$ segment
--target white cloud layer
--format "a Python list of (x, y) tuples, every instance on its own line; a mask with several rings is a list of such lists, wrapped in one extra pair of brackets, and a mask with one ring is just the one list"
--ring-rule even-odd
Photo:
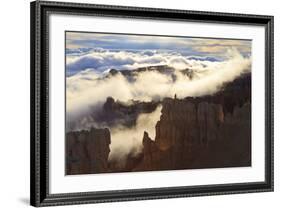
[(139, 115), (137, 119), (136, 125), (132, 128), (127, 128), (123, 126), (118, 126), (110, 129), (111, 134), (111, 138), (110, 151), (109, 160), (115, 159), (119, 161), (118, 164), (123, 165), (124, 160), (129, 153), (136, 154), (141, 151), (143, 135), (145, 130), (153, 141), (155, 138), (155, 127), (158, 120), (159, 122), (162, 108), (160, 104), (153, 113), (144, 113)]
[[(156, 55), (159, 60), (158, 64), (167, 64), (179, 70), (175, 70), (176, 82), (171, 76), (154, 71), (148, 71), (137, 73), (135, 81), (129, 81), (120, 73), (105, 79), (100, 78), (102, 75), (94, 70), (88, 69), (74, 75), (66, 78), (66, 95), (67, 101), (66, 110), (68, 115), (82, 113), (105, 102), (106, 98), (110, 96), (121, 101), (126, 102), (130, 100), (150, 101), (154, 99), (160, 99), (166, 97), (173, 97), (176, 93), (178, 98), (183, 98), (189, 96), (200, 96), (215, 93), (223, 83), (232, 81), (242, 73), (246, 72), (251, 70), (251, 58), (242, 57), (237, 50), (233, 49), (228, 51), (228, 59), (220, 62), (216, 62), (197, 60), (189, 60), (177, 54), (163, 55), (158, 54)], [(109, 57), (116, 56), (122, 60), (126, 57), (133, 60), (133, 64), (125, 66), (132, 69), (142, 66), (144, 62), (149, 65), (156, 65), (154, 61), (149, 62), (146, 57), (135, 53), (132, 57), (125, 52), (117, 52), (117, 54), (110, 53)], [(180, 70), (185, 68), (189, 68), (193, 70), (196, 75), (192, 80), (188, 77), (182, 74)], [(103, 58), (108, 59), (108, 56)]]
[[(140, 67), (155, 65), (168, 65), (174, 67), (178, 69), (183, 69), (189, 67), (193, 67), (199, 64), (203, 64), (205, 59), (207, 63), (211, 62), (209, 57), (196, 57), (203, 62), (199, 63), (195, 56), (185, 56), (180, 53), (169, 51), (144, 50), (140, 51), (113, 51), (97, 49), (93, 49), (85, 52), (79, 50), (75, 53), (66, 55), (66, 62), (67, 76), (74, 75), (84, 70), (89, 69), (93, 70), (97, 72), (103, 72), (113, 68), (120, 70), (125, 69), (134, 69)], [(212, 57), (213, 61), (216, 58)]]

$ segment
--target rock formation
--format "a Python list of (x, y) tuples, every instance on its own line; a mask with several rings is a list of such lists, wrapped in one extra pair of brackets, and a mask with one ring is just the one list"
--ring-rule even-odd
[[(125, 77), (126, 79), (130, 81), (134, 81), (139, 74), (143, 72), (152, 72), (150, 71), (159, 72), (157, 73), (168, 75), (172, 77), (175, 82), (176, 78), (175, 72), (178, 71), (174, 68), (170, 66), (166, 65), (155, 65), (157, 66), (152, 66), (142, 67), (132, 70), (124, 70), (110, 69), (108, 75), (105, 77), (108, 78), (111, 76), (121, 75)], [(179, 72), (188, 77), (192, 80), (195, 76), (196, 78), (196, 74), (192, 69), (188, 68), (185, 68), (187, 69), (180, 70)]]
[(166, 99), (163, 103), (162, 115), (160, 120), (156, 126), (156, 136), (154, 142), (145, 131), (144, 133), (143, 140), (143, 161), (133, 170), (157, 170), (180, 169), (196, 168), (248, 166), (251, 165), (251, 141), (250, 104), (246, 103), (241, 107), (235, 107), (233, 114), (228, 113), (224, 114), (222, 105), (204, 102), (195, 104), (185, 100), (180, 100)]
[(66, 146), (66, 174), (82, 174), (108, 172), (108, 158), (110, 150), (109, 146), (111, 141), (109, 129), (99, 129), (93, 128), (89, 130), (89, 131), (85, 130), (77, 132), (71, 132), (67, 133), (66, 138), (67, 139)]

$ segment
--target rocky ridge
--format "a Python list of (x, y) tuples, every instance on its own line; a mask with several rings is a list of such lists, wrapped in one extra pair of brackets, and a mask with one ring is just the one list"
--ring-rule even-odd
[[(155, 126), (156, 134), (155, 138), (151, 138), (146, 131), (143, 135), (143, 148), (141, 153), (137, 155), (133, 154), (129, 154), (123, 167), (118, 166), (114, 161), (108, 161), (108, 157), (110, 150), (110, 133), (108, 129), (99, 129), (93, 128), (88, 131), (79, 131), (67, 133), (66, 151), (67, 157), (66, 162), (67, 170), (67, 174), (75, 174), (134, 171), (169, 170), (177, 169), (226, 167), (251, 166), (251, 74), (245, 74), (232, 82), (224, 85), (222, 90), (213, 95), (193, 98), (194, 97), (188, 97), (184, 99), (170, 98), (166, 98), (161, 102), (162, 106), (162, 114), (160, 119)], [(133, 111), (137, 112), (138, 107), (129, 107), (121, 106), (110, 97), (104, 105), (105, 111), (110, 112), (109, 115), (116, 113), (122, 117), (122, 112), (129, 112)], [(159, 103), (153, 105), (141, 104), (146, 106), (149, 111), (154, 109)]]

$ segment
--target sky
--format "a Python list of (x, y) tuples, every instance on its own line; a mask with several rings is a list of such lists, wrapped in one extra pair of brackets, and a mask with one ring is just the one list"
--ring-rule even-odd
[(173, 65), (173, 63), (186, 63), (190, 60), (222, 61), (228, 58), (228, 51), (234, 48), (242, 55), (248, 57), (251, 55), (251, 40), (202, 38), (178, 37), (159, 36), (139, 35), (117, 34), (96, 33), (74, 32), (66, 32), (66, 66), (67, 76), (75, 74), (86, 69), (93, 69), (97, 71), (103, 72), (111, 68), (116, 68), (117, 70), (128, 69), (132, 69), (139, 66), (163, 64)]
[(172, 50), (184, 53), (184, 55), (202, 55), (223, 56), (223, 54), (228, 47), (235, 47), (242, 53), (246, 55), (250, 53), (251, 41), (247, 40), (204, 38), (175, 37), (161, 36), (137, 35), (116, 34), (94, 33), (70, 32), (66, 32), (66, 46), (68, 51), (69, 51), (81, 48), (100, 48), (112, 50)]

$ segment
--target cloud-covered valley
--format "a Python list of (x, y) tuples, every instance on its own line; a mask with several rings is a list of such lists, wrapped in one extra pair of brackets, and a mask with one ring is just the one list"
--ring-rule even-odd
[[(200, 96), (215, 93), (223, 83), (232, 81), (241, 74), (251, 70), (251, 58), (242, 56), (237, 50), (232, 48), (227, 51), (227, 59), (220, 61), (208, 60), (208, 58), (202, 59), (197, 59), (184, 56), (178, 53), (170, 52), (162, 52), (149, 51), (133, 52), (119, 51), (115, 52), (111, 51), (93, 52), (73, 57), (67, 57), (67, 70), (73, 69), (71, 67), (78, 67), (82, 68), (86, 65), (85, 69), (78, 72), (66, 78), (67, 114), (71, 116), (83, 113), (93, 107), (102, 105), (109, 96), (120, 101), (125, 102), (132, 100), (149, 101), (166, 97), (173, 97), (176, 93), (179, 98), (183, 98), (189, 96)], [(133, 81), (126, 78), (123, 74), (119, 73), (113, 76), (107, 76), (110, 69), (124, 70), (125, 69), (133, 70), (143, 66), (167, 65), (175, 69), (173, 76), (155, 71), (143, 71), (135, 74)], [(190, 69), (194, 75), (192, 79), (180, 72), (185, 69)]]

